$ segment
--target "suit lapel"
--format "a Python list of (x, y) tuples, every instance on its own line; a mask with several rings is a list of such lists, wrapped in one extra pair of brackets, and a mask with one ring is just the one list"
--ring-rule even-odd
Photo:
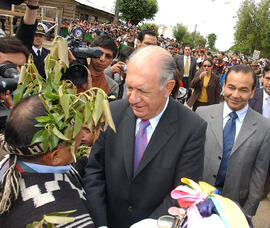
[(176, 116), (177, 110), (175, 109), (177, 109), (176, 105), (174, 105), (172, 100), (170, 100), (167, 108), (163, 114), (148, 144), (141, 161), (140, 162), (138, 167), (134, 176), (134, 178), (143, 170), (160, 151), (166, 144), (171, 137), (172, 137), (175, 132), (175, 129), (173, 128), (173, 124), (177, 119), (177, 114)]
[(119, 138), (124, 139), (126, 140), (121, 140), (120, 144), (123, 151), (124, 164), (127, 174), (129, 180), (131, 181), (133, 177), (133, 164), (134, 146), (135, 134), (136, 118), (132, 110), (129, 105), (127, 112), (122, 122), (122, 127), (123, 125), (125, 130), (121, 133), (124, 134)]
[(256, 131), (255, 127), (257, 123), (256, 124), (256, 119), (254, 119), (252, 114), (253, 110), (252, 111), (249, 107), (247, 113), (245, 117), (239, 133), (237, 138), (232, 149), (232, 151), (230, 155), (231, 156), (244, 142)]
[(216, 138), (218, 143), (222, 149), (223, 147), (223, 109), (224, 103), (220, 103), (222, 104), (217, 105), (217, 107), (214, 113), (211, 113), (210, 116), (211, 120), (208, 123), (209, 126)]

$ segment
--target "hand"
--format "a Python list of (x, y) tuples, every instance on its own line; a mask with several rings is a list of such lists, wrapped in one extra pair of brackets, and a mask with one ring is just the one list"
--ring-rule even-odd
[(207, 71), (203, 71), (200, 75), (199, 78), (200, 76), (200, 80), (201, 79), (207, 75), (209, 73)]
[(113, 74), (117, 73), (122, 75), (122, 73), (124, 69), (123, 70), (123, 65), (125, 65), (125, 63), (120, 61), (118, 62), (112, 66), (110, 68), (112, 74)]
[(177, 216), (181, 217), (185, 216), (186, 212), (184, 209), (176, 207), (172, 207), (168, 209), (169, 214), (174, 215), (172, 216)]
[(3, 106), (9, 109), (11, 109), (13, 107), (13, 103), (12, 99), (10, 95), (10, 91), (8, 90), (4, 93), (0, 93), (0, 99)]
[(27, 2), (29, 5), (33, 5), (34, 6), (38, 5), (38, 2), (40, 1), (36, 0), (27, 0)]

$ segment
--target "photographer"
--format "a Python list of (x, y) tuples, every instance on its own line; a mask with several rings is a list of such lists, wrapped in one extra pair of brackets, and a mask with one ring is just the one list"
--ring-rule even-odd
[[(2, 129), (4, 125), (6, 115), (8, 113), (6, 109), (10, 109), (12, 106), (12, 101), (10, 95), (9, 96), (10, 90), (16, 89), (17, 83), (17, 78), (19, 74), (20, 69), (26, 62), (29, 55), (29, 52), (31, 49), (37, 24), (36, 17), (37, 19), (38, 0), (28, 0), (26, 10), (24, 15), (21, 21), (15, 37), (1, 37), (0, 40), (0, 102), (1, 100), (0, 109), (0, 129)], [(12, 0), (8, 2), (13, 3)]]

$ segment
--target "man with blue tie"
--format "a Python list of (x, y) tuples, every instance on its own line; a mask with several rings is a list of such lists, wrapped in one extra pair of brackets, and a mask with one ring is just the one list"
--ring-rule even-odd
[(213, 105), (205, 107), (201, 107), (196, 111), (200, 116), (208, 122), (205, 147), (204, 180), (209, 183), (216, 186), (220, 190), (222, 195), (238, 202), (249, 216), (254, 216), (260, 201), (263, 189), (269, 163), (270, 151), (270, 121), (250, 108), (248, 105), (248, 100), (253, 97), (256, 86), (256, 76), (253, 70), (247, 65), (235, 65), (228, 72), (224, 82), (223, 89), (225, 102), (217, 105)]
[(132, 56), (128, 64), (126, 80), (127, 90), (127, 99), (123, 99), (111, 103), (111, 110), (116, 129), (116, 134), (110, 128), (101, 133), (91, 151), (84, 178), (84, 185), (90, 205), (90, 212), (96, 227), (126, 228), (139, 221), (146, 218), (155, 218), (168, 213), (168, 208), (178, 203), (170, 197), (170, 191), (180, 184), (181, 177), (187, 177), (196, 181), (202, 179), (206, 123), (200, 117), (169, 96), (175, 84), (176, 66), (173, 58), (169, 52), (160, 47), (151, 45), (140, 49)]

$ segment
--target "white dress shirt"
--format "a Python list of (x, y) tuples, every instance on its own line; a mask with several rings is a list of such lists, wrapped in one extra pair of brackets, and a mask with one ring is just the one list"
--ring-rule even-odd
[(264, 89), (263, 91), (263, 102), (262, 111), (262, 115), (267, 118), (270, 118), (270, 98), (269, 94), (266, 93)]
[[(236, 123), (236, 127), (235, 142), (239, 133), (245, 117), (248, 109), (248, 103), (243, 109), (236, 111), (236, 113), (238, 117), (235, 122)], [(234, 111), (226, 104), (228, 103), (224, 102), (223, 115), (223, 130), (227, 122), (230, 118), (229, 114)]]
[[(150, 119), (149, 120), (150, 124), (147, 128), (146, 130), (147, 134), (147, 143), (149, 142), (154, 131), (159, 122), (160, 119), (162, 115), (166, 109), (168, 105), (169, 99), (168, 97), (165, 105), (162, 111), (156, 116)], [(136, 128), (135, 135), (136, 135), (139, 129), (141, 120), (140, 118), (137, 118), (136, 123)]]
[(37, 54), (38, 50), (40, 51), (40, 56), (42, 52), (42, 47), (39, 49), (38, 49), (34, 46), (32, 46), (32, 48), (36, 55), (38, 56), (38, 52)]

